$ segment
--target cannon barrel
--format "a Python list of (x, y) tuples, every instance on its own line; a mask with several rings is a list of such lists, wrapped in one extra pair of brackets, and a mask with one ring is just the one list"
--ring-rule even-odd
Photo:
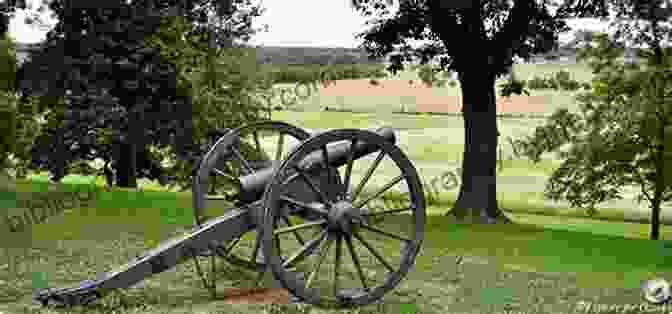
[[(238, 200), (244, 203), (253, 202), (261, 199), (268, 183), (269, 183), (274, 174), (274, 172), (279, 164), (274, 164), (273, 166), (262, 169), (254, 173), (239, 178), (240, 184), (238, 194), (229, 198)], [(344, 142), (333, 145), (327, 147), (328, 164), (337, 167), (347, 164), (351, 144), (348, 142)], [(301, 162), (302, 168), (306, 170), (311, 170), (323, 163), (323, 154), (321, 150), (308, 154)], [(377, 151), (379, 149), (371, 144), (359, 142), (354, 147), (355, 152), (354, 157), (355, 160)], [(393, 128), (385, 127), (373, 131), (382, 136), (389, 142), (394, 144), (396, 140)]]

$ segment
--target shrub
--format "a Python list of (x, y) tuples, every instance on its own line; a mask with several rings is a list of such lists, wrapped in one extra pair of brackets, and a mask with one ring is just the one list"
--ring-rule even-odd
[(540, 89), (549, 89), (560, 90), (558, 89), (573, 91), (577, 90), (580, 88), (584, 88), (588, 84), (579, 82), (570, 78), (570, 72), (562, 70), (549, 77), (542, 77), (536, 76), (527, 82), (527, 86), (531, 89), (537, 90)]
[(437, 71), (430, 65), (424, 65), (419, 68), (418, 75), (423, 83), (430, 87), (435, 86), (440, 87), (444, 87), (447, 81), (448, 80), (443, 80), (437, 77)]
[(545, 79), (537, 76), (533, 77), (535, 78), (530, 79), (527, 83), (528, 88), (536, 90), (540, 89), (544, 89), (548, 88), (547, 84)]
[(549, 77), (545, 79), (545, 84), (547, 89), (558, 89), (559, 87), (559, 86), (556, 80), (552, 77)]
[(566, 84), (567, 83), (571, 81), (571, 77), (569, 72), (564, 70), (562, 70), (560, 71), (555, 73), (554, 77), (556, 82), (560, 85)]
[(570, 91), (575, 91), (579, 89), (580, 85), (580, 84), (578, 81), (572, 80), (568, 82), (564, 84), (566, 84), (563, 88)]

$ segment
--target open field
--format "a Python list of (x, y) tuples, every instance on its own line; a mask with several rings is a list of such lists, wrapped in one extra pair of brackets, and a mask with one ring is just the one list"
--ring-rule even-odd
[[(445, 171), (453, 170), (461, 164), (464, 136), (462, 117), (450, 116), (387, 114), (361, 114), (338, 112), (304, 112), (300, 114), (293, 112), (275, 112), (273, 118), (307, 128), (373, 128), (387, 125), (401, 129), (397, 138), (398, 144), (414, 163), (420, 174), (428, 182), (434, 177)], [(554, 207), (556, 213), (569, 213), (573, 216), (584, 215), (581, 210), (570, 207), (568, 203), (551, 201), (543, 198), (544, 184), (554, 169), (560, 166), (560, 162), (549, 153), (537, 164), (525, 159), (515, 159), (510, 146), (505, 141), (502, 145), (503, 164), (497, 180), (499, 196), (503, 208), (511, 209), (520, 207), (519, 203), (526, 203), (544, 207), (544, 211)], [(645, 204), (636, 204), (633, 199), (634, 194), (625, 195), (625, 199), (607, 202), (597, 207), (602, 210), (597, 217), (616, 217), (630, 221), (647, 222), (651, 218)], [(501, 118), (499, 125), (502, 141), (510, 136), (514, 138), (528, 134), (536, 126), (543, 123), (543, 119)], [(662, 218), (665, 223), (672, 223), (672, 212), (663, 209)], [(453, 201), (456, 197), (456, 190), (444, 191), (442, 196)], [(395, 174), (384, 174), (389, 178)], [(634, 189), (627, 191), (634, 193)]]
[[(387, 78), (378, 80), (378, 85), (371, 85), (367, 79), (336, 81), (328, 86), (312, 85), (298, 87), (294, 84), (277, 84), (275, 96), (271, 102), (273, 106), (280, 105), (290, 110), (311, 111), (319, 111), (327, 107), (335, 109), (382, 113), (403, 111), (408, 112), (459, 112), (461, 107), (461, 92), (458, 86), (428, 87), (422, 84), (415, 71), (407, 70)], [(558, 108), (576, 109), (573, 99), (577, 92), (546, 90), (531, 91), (531, 96), (515, 95), (508, 98), (498, 96), (498, 113), (523, 113), (539, 115), (548, 115)], [(528, 80), (535, 76), (546, 76), (561, 70), (571, 71), (573, 79), (583, 82), (589, 82), (592, 76), (588, 68), (580, 65), (563, 65), (549, 64), (539, 65), (539, 71), (534, 71), (537, 65), (523, 64), (515, 64), (514, 71), (520, 79)], [(288, 90), (285, 95), (281, 95), (283, 89)], [(497, 86), (504, 81), (500, 79)], [(411, 85), (408, 80), (414, 80)], [(499, 96), (499, 86), (497, 92)]]

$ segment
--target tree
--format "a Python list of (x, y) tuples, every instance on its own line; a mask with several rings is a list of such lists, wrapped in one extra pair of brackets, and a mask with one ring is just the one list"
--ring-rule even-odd
[[(57, 98), (63, 97), (63, 103), (48, 104), (52, 114), (48, 116), (47, 128), (33, 148), (33, 163), (36, 167), (45, 166), (53, 175), (52, 180), (57, 181), (67, 174), (69, 163), (79, 159), (89, 159), (104, 151), (113, 152), (123, 186), (135, 186), (136, 156), (149, 139), (166, 142), (170, 133), (146, 134), (155, 130), (143, 130), (140, 123), (151, 121), (144, 111), (153, 109), (150, 104), (160, 97), (169, 102), (164, 105), (164, 114), (173, 114), (169, 106), (186, 109), (185, 94), (179, 96), (170, 65), (159, 63), (158, 52), (141, 47), (144, 34), (158, 28), (160, 16), (150, 10), (126, 5), (98, 8), (79, 7), (73, 2), (51, 2), (51, 8), (60, 18), (54, 29), (47, 35), (48, 39), (38, 56), (33, 56), (25, 67), (29, 69), (43, 67), (47, 72), (45, 76), (55, 78), (54, 82), (47, 85), (46, 95)], [(96, 149), (97, 144), (110, 145), (116, 149)], [(45, 78), (36, 76), (37, 68), (29, 76), (34, 80)], [(168, 127), (179, 128), (180, 124), (166, 123)], [(26, 89), (27, 93), (35, 91)]]
[[(573, 15), (595, 13), (601, 6), (590, 3), (567, 1), (552, 14), (547, 1), (517, 1), (513, 4), (509, 1), (472, 1), (408, 0), (400, 1), (399, 10), (390, 17), (392, 1), (372, 0), (352, 0), (353, 7), (369, 18), (375, 14), (380, 18), (370, 23), (372, 27), (360, 35), (364, 40), (363, 46), (370, 55), (381, 57), (389, 54), (391, 64), (388, 70), (395, 72), (404, 68), (403, 63), (410, 62), (415, 55), (423, 64), (435, 57), (440, 57), (442, 70), (457, 72), (462, 92), (465, 135), (462, 181), (456, 203), (448, 214), (462, 216), (470, 209), (477, 210), (482, 222), (509, 221), (498, 208), (496, 196), (496, 172), (498, 137), (496, 110), (495, 80), (506, 73), (512, 64), (514, 55), (528, 60), (532, 53), (545, 53), (557, 46), (559, 32), (568, 30), (564, 19)], [(426, 40), (430, 42), (417, 48), (410, 47), (409, 40)]]
[(660, 206), (663, 202), (672, 200), (672, 107), (670, 101), (672, 82), (672, 49), (664, 49), (664, 65), (656, 62), (656, 67), (621, 63), (616, 59), (622, 54), (623, 48), (609, 41), (606, 35), (597, 35), (599, 46), (580, 53), (582, 58), (591, 57), (595, 59), (591, 64), (597, 75), (593, 82), (593, 90), (577, 97), (581, 104), (581, 113), (572, 113), (566, 110), (558, 110), (549, 118), (544, 126), (538, 127), (533, 135), (520, 142), (525, 155), (538, 162), (543, 152), (559, 152), (564, 161), (552, 175), (546, 187), (546, 196), (555, 200), (566, 199), (574, 206), (586, 208), (590, 215), (596, 214), (596, 204), (613, 199), (622, 199), (620, 192), (625, 186), (635, 186), (640, 189), (637, 201), (648, 200), (652, 213), (651, 239), (658, 239)]
[(594, 37), (594, 36), (598, 33), (593, 31), (585, 29), (577, 29), (573, 34), (573, 39), (566, 45), (567, 47), (576, 48), (580, 48), (586, 44), (587, 44), (592, 42)]
[(0, 121), (0, 150), (0, 173), (9, 167), (8, 160), (10, 153), (15, 150), (16, 142), (15, 130), (16, 132), (17, 115), (15, 106), (16, 102), (15, 92), (16, 64), (16, 50), (15, 43), (5, 33), (0, 40), (0, 76), (0, 84)]
[[(635, 1), (628, 6), (621, 5), (618, 9), (622, 19), (617, 20), (618, 30), (615, 35), (616, 40), (610, 40), (605, 33), (595, 37), (597, 47), (588, 47), (580, 53), (580, 58), (588, 59), (595, 75), (592, 91), (580, 96), (581, 114), (559, 110), (542, 126), (537, 128), (534, 135), (523, 140), (524, 154), (538, 162), (541, 153), (559, 151), (564, 161), (548, 181), (546, 194), (550, 199), (568, 199), (573, 206), (586, 207), (590, 215), (596, 212), (595, 205), (611, 199), (621, 199), (620, 190), (627, 186), (639, 187), (638, 201), (648, 201), (651, 212), (651, 240), (659, 239), (660, 208), (662, 203), (672, 200), (672, 100), (672, 49), (660, 46), (672, 30), (662, 24), (672, 16), (672, 8), (664, 8), (661, 1)], [(649, 48), (639, 52), (647, 62), (643, 65), (624, 63), (618, 59), (623, 53), (626, 44), (617, 40), (648, 44)], [(631, 23), (634, 19), (645, 23)]]
[[(52, 110), (50, 130), (46, 131), (34, 153), (33, 164), (37, 167), (45, 164), (57, 180), (66, 174), (68, 162), (80, 159), (102, 158), (113, 163), (120, 186), (134, 187), (136, 176), (150, 175), (153, 179), (158, 171), (148, 171), (141, 166), (158, 169), (147, 160), (160, 161), (157, 151), (149, 148), (157, 146), (159, 150), (171, 145), (173, 153), (179, 154), (178, 160), (202, 154), (201, 147), (194, 142), (192, 117), (198, 117), (192, 98), (194, 86), (190, 70), (197, 72), (202, 69), (203, 51), (207, 51), (205, 32), (207, 27), (192, 27), (191, 34), (185, 34), (186, 27), (176, 34), (177, 26), (161, 16), (168, 10), (179, 11), (185, 8), (173, 6), (158, 8), (151, 2), (136, 2), (130, 5), (117, 2), (106, 8), (88, 8), (68, 7), (69, 2), (54, 1), (49, 6), (61, 17), (53, 31), (48, 34), (48, 40), (39, 57), (31, 58), (33, 70), (42, 67), (48, 71), (40, 75), (25, 70), (24, 81), (34, 83), (44, 78), (52, 78), (45, 88), (25, 88), (29, 92), (42, 94), (53, 99), (64, 97), (67, 104), (50, 103), (46, 109)], [(250, 30), (249, 19), (259, 11), (246, 12), (234, 19), (234, 26), (227, 28), (228, 34), (238, 35), (244, 29)], [(188, 37), (184, 45), (192, 47), (188, 53), (181, 49), (173, 49), (172, 45), (183, 42), (182, 36)], [(63, 58), (71, 64), (58, 64)], [(191, 3), (185, 10), (195, 7)], [(79, 51), (66, 48), (79, 47)], [(236, 1), (239, 5), (246, 1)], [(210, 99), (207, 104), (215, 103)]]
[(180, 189), (189, 189), (191, 185), (191, 167), (195, 164), (186, 160), (197, 161), (206, 151), (212, 143), (208, 141), (210, 131), (226, 128), (233, 128), (253, 121), (270, 118), (270, 111), (255, 95), (266, 92), (272, 88), (272, 83), (262, 70), (261, 65), (257, 64), (254, 49), (233, 44), (227, 48), (216, 48), (209, 51), (209, 42), (204, 40), (203, 34), (197, 31), (188, 31), (190, 25), (187, 18), (175, 17), (165, 20), (165, 27), (147, 39), (146, 44), (151, 47), (161, 47), (161, 54), (167, 60), (177, 65), (177, 70), (180, 78), (192, 84), (192, 132), (195, 149), (188, 151), (186, 158), (175, 159), (173, 154), (163, 155), (175, 163), (175, 166), (167, 171), (177, 174)]
[(0, 36), (4, 36), (8, 33), (10, 21), (17, 9), (26, 9), (26, 0), (7, 0), (9, 1), (4, 1), (0, 3)]

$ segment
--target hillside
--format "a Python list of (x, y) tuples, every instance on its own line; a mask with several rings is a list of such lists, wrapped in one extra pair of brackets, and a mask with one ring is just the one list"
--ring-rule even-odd
[(267, 46), (257, 46), (257, 63), (287, 64), (325, 64), (329, 63), (346, 64), (357, 64), (378, 63), (383, 60), (369, 60), (364, 50), (355, 48), (334, 48), (312, 47), (289, 47)]

